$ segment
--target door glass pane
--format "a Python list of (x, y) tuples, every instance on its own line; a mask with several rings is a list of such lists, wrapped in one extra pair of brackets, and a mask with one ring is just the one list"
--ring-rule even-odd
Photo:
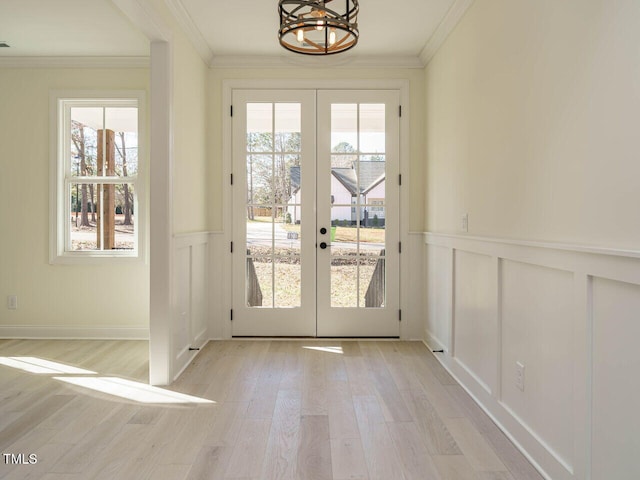
[(275, 257), (275, 273), (274, 277), (275, 285), (275, 308), (300, 307), (301, 303), (301, 265), (299, 254), (286, 257)]
[[(300, 161), (302, 157), (298, 154), (275, 154), (273, 186), (274, 202), (280, 204), (295, 203), (296, 194), (300, 194), (302, 169)], [(297, 195), (299, 200), (300, 195)]]
[(277, 103), (275, 106), (275, 152), (294, 153), (301, 152), (301, 105), (298, 103)]
[(385, 299), (385, 263), (384, 250), (382, 250), (378, 256), (359, 256), (359, 273), (360, 277), (359, 286), (359, 307), (376, 308), (384, 307)]
[(331, 307), (358, 307), (358, 260), (356, 255), (348, 257), (331, 257)]
[(273, 174), (273, 155), (258, 155), (254, 154), (252, 155), (247, 155), (247, 202), (250, 204), (269, 204), (273, 202), (272, 194)]
[(359, 137), (360, 153), (385, 153), (385, 104), (360, 104), (359, 127), (360, 139)]
[(272, 212), (270, 206), (260, 205), (247, 205), (246, 243), (247, 249), (247, 255), (258, 255), (271, 256), (273, 253), (273, 220), (271, 216)]
[(352, 153), (358, 151), (358, 104), (331, 104), (331, 147), (332, 153)]
[(364, 213), (359, 232), (359, 252), (361, 255), (374, 256), (378, 255), (381, 250), (385, 248), (385, 209), (376, 205), (363, 205), (362, 209)]
[(273, 104), (269, 103), (247, 103), (247, 152), (273, 152)]
[(247, 257), (246, 264), (246, 296), (247, 306), (252, 307), (271, 307), (273, 304), (273, 263), (271, 257)]

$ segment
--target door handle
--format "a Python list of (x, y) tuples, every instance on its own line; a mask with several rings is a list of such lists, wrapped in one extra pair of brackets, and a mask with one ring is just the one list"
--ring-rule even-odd
[(328, 245), (326, 242), (321, 242), (320, 244), (320, 248), (322, 249), (326, 249)]

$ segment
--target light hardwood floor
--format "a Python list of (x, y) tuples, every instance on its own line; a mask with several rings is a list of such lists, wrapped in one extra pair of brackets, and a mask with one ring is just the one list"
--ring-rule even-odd
[[(173, 404), (147, 404), (69, 383), (111, 376), (147, 383), (148, 343), (137, 341), (60, 341), (4, 340), (0, 342), (0, 449), (3, 454), (37, 454), (37, 464), (8, 466), (0, 456), (0, 478), (58, 480), (125, 479), (265, 479), (498, 480), (541, 480), (541, 477), (421, 343), (393, 341), (211, 341), (169, 390), (196, 397)], [(66, 372), (63, 365), (78, 367), (94, 373)], [(32, 374), (21, 369), (25, 367), (50, 370)], [(195, 403), (202, 398), (214, 403)]]

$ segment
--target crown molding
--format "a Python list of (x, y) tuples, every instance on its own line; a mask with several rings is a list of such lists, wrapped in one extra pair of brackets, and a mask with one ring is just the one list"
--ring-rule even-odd
[(420, 58), (424, 67), (427, 65), (435, 55), (445, 41), (461, 20), (465, 13), (474, 2), (474, 0), (456, 0), (453, 4), (428, 41), (420, 54)]
[(196, 25), (184, 6), (181, 0), (165, 0), (165, 3), (173, 16), (194, 48), (198, 53), (207, 66), (209, 66), (213, 57), (213, 53), (203, 35)]
[(361, 56), (350, 54), (310, 57), (312, 56), (290, 54), (292, 55), (256, 56), (214, 56), (210, 63), (210, 68), (265, 68), (288, 67), (323, 68), (399, 68), (420, 69), (425, 67), (417, 56)]
[(78, 57), (66, 56), (60, 57), (14, 56), (0, 57), (0, 68), (149, 68), (150, 61), (149, 57), (134, 56), (129, 57), (105, 56)]

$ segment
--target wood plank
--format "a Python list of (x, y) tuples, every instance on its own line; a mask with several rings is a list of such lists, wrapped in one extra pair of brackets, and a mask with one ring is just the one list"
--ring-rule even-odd
[(254, 478), (259, 476), (261, 472), (267, 444), (271, 422), (270, 420), (262, 420), (246, 419), (243, 422), (238, 439), (233, 449), (225, 474), (225, 479), (238, 478)]
[(344, 357), (361, 357), (362, 353), (358, 341), (341, 341), (341, 345)]
[[(159, 444), (163, 439), (168, 439), (161, 451), (158, 463), (166, 465), (175, 464), (191, 464), (209, 432), (221, 409), (218, 405), (199, 405), (195, 407), (189, 407), (182, 411), (167, 412), (165, 416), (173, 415), (178, 424), (173, 423), (170, 429), (160, 423), (154, 430)], [(170, 436), (165, 435), (168, 431), (172, 432)]]
[(59, 459), (50, 471), (54, 473), (66, 473), (71, 474), (84, 472), (104, 450), (107, 446), (120, 432), (124, 427), (135, 411), (135, 407), (130, 405), (120, 405), (112, 414), (107, 417), (90, 429), (86, 433), (75, 446)]
[(247, 418), (260, 419), (271, 419), (273, 415), (274, 410), (282, 377), (282, 371), (284, 363), (285, 355), (277, 352), (269, 352), (263, 361), (263, 365), (253, 391), (247, 414)]
[(86, 478), (90, 478), (94, 480), (108, 480), (116, 478), (125, 478), (128, 473), (126, 469), (129, 462), (137, 457), (138, 453), (147, 445), (146, 440), (152, 429), (151, 425), (129, 424), (125, 424), (122, 428), (111, 440), (102, 451), (94, 451), (97, 455), (94, 456), (91, 462), (82, 472), (86, 474)]
[(29, 408), (25, 410), (24, 414), (8, 425), (0, 431), (0, 450), (4, 452), (11, 452), (10, 446), (68, 403), (76, 397), (72, 395), (52, 395), (46, 397), (40, 401), (32, 404)]
[(269, 480), (297, 480), (297, 455), (300, 444), (301, 392), (295, 390), (291, 391), (279, 390), (271, 427), (260, 479)]
[(324, 353), (313, 350), (305, 350), (304, 357), (304, 379), (302, 395), (302, 415), (327, 415), (327, 398), (326, 375)]
[(357, 396), (364, 396), (375, 395), (375, 388), (372, 381), (370, 380), (366, 363), (362, 356), (356, 356), (352, 357), (346, 357), (343, 359), (347, 373), (347, 375), (352, 395)]
[(223, 478), (232, 451), (232, 447), (205, 446), (199, 450), (195, 460), (188, 471), (187, 480), (205, 480)]
[(329, 436), (329, 423), (327, 415), (303, 415), (301, 419), (300, 436), (300, 445), (297, 458), (297, 472), (299, 480), (332, 480), (332, 470), (331, 447)]
[(304, 352), (299, 342), (289, 341), (277, 342), (285, 355), (284, 362), (282, 368), (282, 376), (280, 386), (280, 390), (298, 390), (302, 391), (304, 382)]
[(330, 439), (351, 438), (359, 438), (359, 431), (351, 394), (349, 385), (347, 381), (331, 381), (328, 386), (328, 403), (327, 408), (329, 421)]
[(514, 480), (514, 477), (508, 472), (477, 472), (476, 476), (476, 480)]
[(446, 426), (429, 401), (425, 393), (421, 390), (402, 391), (402, 393), (409, 409), (422, 435), (422, 438), (430, 454), (457, 455), (461, 455), (462, 453), (456, 443)]
[(477, 471), (505, 471), (507, 469), (497, 456), (486, 440), (473, 425), (469, 419), (465, 418), (456, 418), (452, 419), (445, 419), (444, 422), (456, 441), (460, 449), (473, 468)]
[(429, 401), (441, 418), (463, 418), (465, 414), (457, 402), (454, 401), (447, 390), (435, 377), (427, 365), (417, 359), (413, 359), (411, 365), (415, 370), (417, 376), (423, 391), (426, 395)]
[(417, 427), (414, 422), (407, 422), (403, 423), (389, 423), (388, 427), (401, 463), (405, 480), (440, 480), (440, 477), (422, 439)]
[(411, 416), (397, 387), (377, 347), (377, 342), (368, 342), (365, 346), (361, 344), (361, 349), (366, 359), (370, 377), (375, 388), (375, 393), (378, 398), (387, 421), (402, 422), (407, 422), (412, 420)]
[(216, 417), (207, 434), (202, 445), (211, 446), (234, 446), (240, 433), (242, 423), (248, 409), (249, 402), (227, 402), (220, 405)]
[(409, 364), (407, 357), (402, 353), (401, 342), (377, 342), (376, 344), (386, 364), (386, 366), (394, 381), (399, 391), (419, 388), (420, 384), (415, 375), (414, 370)]
[(354, 406), (361, 436), (362, 446), (365, 454), (370, 480), (386, 480), (398, 478), (398, 472), (403, 471), (385, 421), (384, 415), (376, 397), (372, 396), (354, 396)]
[(340, 438), (331, 440), (331, 456), (333, 475), (333, 480), (343, 480), (368, 479), (368, 471), (362, 444), (359, 437), (350, 439)]
[(458, 385), (455, 380), (434, 356), (435, 354), (428, 350), (424, 344), (420, 342), (412, 342), (412, 347), (417, 355), (416, 358), (426, 364), (442, 385)]
[(436, 455), (432, 457), (442, 480), (477, 480), (476, 473), (463, 455)]

